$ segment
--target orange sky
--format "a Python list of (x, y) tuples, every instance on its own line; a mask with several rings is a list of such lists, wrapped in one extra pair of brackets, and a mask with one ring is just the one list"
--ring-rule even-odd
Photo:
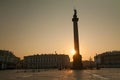
[(15, 55), (20, 57), (23, 58), (23, 56), (34, 54), (47, 53), (53, 53), (57, 50), (57, 53), (62, 53), (68, 54), (72, 58), (71, 50), (74, 48), (73, 41), (73, 27), (72, 25), (73, 9), (76, 8), (78, 12), (79, 22), (78, 21), (80, 44), (80, 52), (83, 56), (83, 60), (88, 59), (91, 57), (95, 57), (94, 56), (97, 52), (98, 54), (106, 51), (119, 50), (120, 50), (120, 21), (120, 0), (67, 0), (38, 0), (20, 1), (22, 0), (16, 1), (5, 0), (1, 1), (0, 2), (0, 49), (10, 50), (14, 52)]

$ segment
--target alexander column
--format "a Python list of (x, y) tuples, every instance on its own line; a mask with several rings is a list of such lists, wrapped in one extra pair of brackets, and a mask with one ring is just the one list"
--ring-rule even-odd
[(75, 53), (73, 57), (73, 69), (82, 69), (82, 57), (79, 53), (79, 41), (78, 28), (78, 23), (77, 23), (79, 19), (78, 17), (77, 19), (77, 12), (78, 11), (74, 10), (74, 14), (72, 19), (73, 23), (74, 35), (74, 47)]

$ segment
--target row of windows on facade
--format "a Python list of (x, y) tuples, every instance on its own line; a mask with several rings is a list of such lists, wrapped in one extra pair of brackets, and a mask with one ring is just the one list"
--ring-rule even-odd
[(69, 58), (67, 57), (39, 57), (37, 58), (26, 58), (24, 59), (26, 63), (27, 62), (58, 62), (69, 61)]
[(24, 60), (30, 62), (35, 62), (48, 61), (58, 61), (62, 60), (66, 61), (64, 60), (69, 61), (70, 60), (68, 55), (52, 55), (52, 57), (49, 53), (48, 55), (44, 55), (34, 56), (26, 56), (25, 55)]

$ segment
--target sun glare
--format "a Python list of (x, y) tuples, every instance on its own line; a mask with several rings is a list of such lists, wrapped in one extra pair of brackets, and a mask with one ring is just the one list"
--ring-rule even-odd
[(73, 55), (75, 54), (75, 50), (73, 48), (71, 51), (72, 56)]

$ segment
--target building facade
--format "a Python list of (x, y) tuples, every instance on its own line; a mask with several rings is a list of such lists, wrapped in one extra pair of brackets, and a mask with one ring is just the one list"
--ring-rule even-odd
[(70, 63), (70, 59), (68, 55), (60, 54), (40, 54), (42, 55), (37, 55), (25, 56), (24, 59), (24, 68), (29, 69), (38, 69), (53, 68), (69, 68)]
[(110, 52), (105, 52), (101, 54), (96, 55), (94, 58), (96, 64), (100, 67), (111, 68), (120, 67), (120, 51), (114, 51)]
[(19, 62), (20, 58), (16, 57), (11, 51), (4, 50), (0, 50), (0, 69), (15, 69), (18, 62)]

